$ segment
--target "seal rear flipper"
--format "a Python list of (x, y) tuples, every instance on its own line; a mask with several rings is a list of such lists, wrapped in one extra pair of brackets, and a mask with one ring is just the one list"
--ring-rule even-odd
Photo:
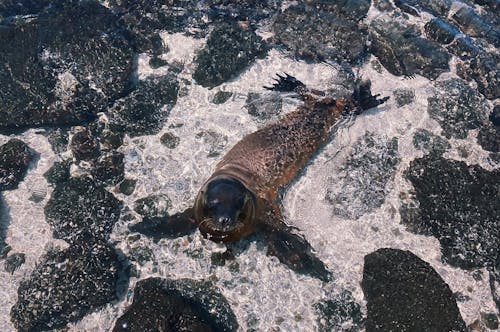
[(357, 83), (353, 93), (350, 98), (355, 108), (357, 113), (361, 113), (363, 110), (367, 110), (382, 104), (390, 98), (388, 97), (384, 97), (379, 99), (380, 94), (372, 95), (371, 88), (371, 80), (364, 80)]
[(298, 96), (303, 96), (307, 90), (305, 84), (298, 80), (294, 77), (290, 75), (285, 73), (285, 77), (279, 74), (276, 75), (280, 78), (274, 80), (276, 81), (272, 87), (263, 86), (265, 89), (273, 91), (282, 92), (294, 92), (300, 95)]
[(151, 238), (156, 242), (162, 238), (174, 238), (193, 233), (196, 230), (197, 226), (195, 222), (193, 208), (189, 208), (184, 211), (165, 218), (154, 218), (146, 219), (137, 224), (131, 225), (128, 227), (130, 231), (143, 234)]
[(268, 255), (272, 255), (276, 257), (284, 264), (293, 270), (299, 273), (308, 275), (320, 279), (321, 281), (328, 282), (333, 280), (332, 274), (327, 269), (324, 263), (316, 257), (310, 244), (301, 236), (293, 233), (294, 228), (284, 225), (278, 227), (266, 226), (264, 232), (268, 245)]

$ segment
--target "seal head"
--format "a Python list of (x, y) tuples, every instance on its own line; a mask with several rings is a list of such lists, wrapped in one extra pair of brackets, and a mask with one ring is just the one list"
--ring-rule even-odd
[(241, 182), (234, 178), (226, 176), (217, 176), (208, 181), (199, 193), (195, 203), (195, 218), (198, 223), (198, 227), (203, 235), (217, 242), (229, 242), (240, 238), (247, 235), (255, 230), (255, 197)]

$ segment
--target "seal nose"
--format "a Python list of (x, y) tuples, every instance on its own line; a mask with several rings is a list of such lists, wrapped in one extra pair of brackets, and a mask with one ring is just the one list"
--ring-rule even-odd
[(231, 218), (227, 216), (219, 216), (217, 220), (219, 224), (226, 225), (232, 223), (232, 218)]

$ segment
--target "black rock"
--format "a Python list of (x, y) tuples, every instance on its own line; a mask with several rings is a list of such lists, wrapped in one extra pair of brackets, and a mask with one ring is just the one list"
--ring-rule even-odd
[(427, 154), (432, 153), (438, 155), (442, 155), (447, 150), (451, 148), (451, 145), (443, 138), (439, 136), (435, 135), (428, 131), (420, 128), (415, 131), (413, 138), (413, 145), (418, 149), (422, 151)]
[(96, 137), (94, 137), (90, 131), (86, 128), (82, 128), (75, 133), (72, 137), (70, 143), (70, 148), (73, 154), (73, 157), (77, 160), (90, 160), (94, 159), (98, 157), (100, 153), (99, 143)]
[(125, 179), (118, 185), (119, 189), (120, 193), (121, 193), (128, 196), (129, 195), (130, 195), (134, 192), (137, 181), (138, 180), (132, 179)]
[(168, 61), (165, 60), (159, 57), (153, 57), (149, 60), (149, 64), (152, 69), (156, 69), (168, 65)]
[(360, 138), (354, 145), (351, 153), (347, 160), (335, 177), (329, 180), (326, 196), (326, 200), (332, 205), (333, 213), (347, 218), (356, 219), (382, 205), (389, 190), (386, 186), (393, 176), (400, 159), (398, 153), (398, 142), (396, 138), (388, 140), (383, 138), (377, 137), (369, 133)]
[(382, 17), (373, 21), (371, 25), (370, 36), (372, 41), (370, 50), (390, 73), (397, 75), (411, 76), (418, 74), (430, 79), (436, 79), (441, 73), (449, 70), (448, 63), (451, 57), (438, 43), (419, 37), (419, 32), (413, 27), (408, 27), (394, 21)]
[(44, 176), (49, 183), (56, 184), (60, 183), (65, 182), (70, 178), (70, 172), (71, 160), (66, 160), (59, 162), (55, 162), (51, 168), (45, 173), (44, 172)]
[(93, 239), (82, 245), (72, 245), (68, 248), (60, 251), (52, 250), (45, 255), (30, 276), (22, 282), (18, 290), (18, 300), (11, 310), (11, 319), (15, 327), (21, 331), (36, 331), (57, 329), (63, 327), (69, 322), (77, 321), (90, 312), (116, 299), (116, 285), (119, 273), (122, 267), (114, 250), (107, 243)]
[(428, 98), (428, 111), (431, 117), (437, 121), (441, 126), (443, 130), (443, 135), (449, 138), (453, 137), (462, 139), (466, 138), (469, 130), (479, 128), (487, 124), (488, 121), (489, 107), (483, 96), (469, 86), (463, 81), (459, 79), (452, 79), (435, 83), (436, 90), (434, 94)]
[(133, 70), (133, 61), (134, 53), (123, 33), (116, 23), (117, 17), (96, 1), (69, 1), (63, 4), (54, 5), (34, 16), (17, 16), (13, 19), (0, 22), (0, 98), (2, 106), (0, 113), (0, 131), (8, 132), (28, 127), (79, 124), (93, 120), (98, 112), (105, 111), (109, 101), (118, 98), (128, 91), (130, 76)]
[(367, 303), (366, 331), (426, 331), (431, 332), (454, 331), (466, 331), (466, 326), (461, 316), (452, 292), (449, 287), (429, 264), (408, 251), (384, 248), (365, 256), (363, 279), (361, 284)]
[(275, 44), (282, 45), (292, 52), (294, 56), (307, 61), (315, 62), (328, 61), (354, 63), (359, 62), (363, 57), (366, 46), (367, 34), (356, 22), (343, 18), (332, 12), (307, 6), (298, 5), (288, 7), (283, 13), (278, 16), (272, 28), (275, 35)]
[(7, 206), (4, 200), (2, 193), (0, 191), (0, 259), (3, 259), (7, 257), (7, 255), (11, 249), (11, 248), (5, 241), (7, 231), (10, 223), (10, 219)]
[(59, 128), (55, 128), (55, 129), (50, 130), (47, 137), (52, 149), (55, 153), (62, 153), (68, 150), (69, 136), (67, 130)]
[(5, 0), (0, 3), (0, 19), (5, 18), (12, 16), (21, 15), (35, 14), (41, 11), (46, 7), (50, 5), (54, 1), (46, 0)]
[(493, 53), (482, 52), (471, 59), (457, 65), (457, 74), (461, 77), (467, 80), (474, 80), (477, 84), (478, 89), (487, 99), (495, 99), (500, 97), (500, 72), (497, 65), (500, 61), (500, 55)]
[(257, 58), (262, 58), (267, 54), (268, 48), (267, 44), (251, 29), (242, 27), (236, 23), (230, 23), (224, 22), (216, 25), (214, 29), (208, 37), (206, 46), (197, 54), (195, 59), (196, 67), (193, 77), (197, 83), (205, 87), (212, 88), (228, 80), (236, 77)]
[(234, 20), (244, 22), (248, 22), (252, 26), (257, 26), (261, 20), (269, 18), (275, 14), (280, 10), (282, 1), (280, 0), (207, 0), (206, 4), (208, 8), (208, 16), (213, 21), (223, 21)]
[(168, 74), (160, 77), (149, 77), (139, 83), (135, 90), (131, 92), (128, 96), (116, 101), (110, 112), (110, 127), (113, 132), (127, 133), (132, 137), (142, 135), (150, 135), (158, 133), (161, 129), (171, 109), (176, 104), (179, 85), (177, 78), (173, 74)]
[(401, 213), (402, 221), (410, 231), (422, 234), (435, 236), (440, 242), (443, 255), (443, 260), (455, 266), (468, 269), (486, 267), (492, 268), (498, 258), (500, 245), (500, 237), (498, 231), (498, 220), (500, 220), (500, 170), (495, 170), (490, 172), (476, 165), (468, 166), (465, 162), (449, 160), (431, 154), (412, 161), (404, 176), (413, 184), (418, 207), (411, 208), (403, 204)]
[(354, 20), (360, 20), (366, 17), (366, 16), (371, 4), (371, 0), (309, 0), (306, 1), (307, 5), (314, 7), (323, 9), (328, 11), (332, 11), (336, 12), (340, 16), (347, 19)]
[(25, 262), (25, 254), (23, 253), (14, 253), (9, 255), (6, 259), (4, 264), (5, 268), (5, 271), (12, 274), (17, 269)]
[(212, 100), (213, 103), (216, 104), (222, 104), (226, 102), (233, 94), (232, 92), (224, 91), (218, 91), (214, 96)]
[(11, 139), (0, 147), (0, 191), (16, 189), (26, 174), (29, 164), (36, 158), (36, 153), (32, 150), (23, 141), (16, 139)]
[(460, 32), (457, 28), (440, 18), (433, 18), (427, 23), (424, 28), (426, 33), (426, 36), (431, 39), (442, 44), (447, 44), (451, 43), (454, 39)]
[(160, 139), (161, 144), (165, 146), (170, 149), (174, 149), (175, 148), (179, 145), (180, 141), (180, 138), (169, 132), (163, 134)]
[(79, 236), (88, 232), (92, 233), (93, 237), (105, 239), (108, 238), (113, 226), (119, 217), (121, 208), (121, 203), (110, 193), (104, 189), (103, 185), (96, 182), (88, 178), (72, 178), (68, 181), (63, 183), (57, 184), (45, 208), (46, 221), (52, 226), (54, 238), (63, 239), (70, 243), (77, 241)]
[(116, 184), (123, 180), (124, 176), (124, 156), (122, 153), (114, 151), (110, 151), (108, 152), (103, 152), (99, 158), (94, 162), (94, 167), (91, 171), (92, 177), (97, 180), (105, 184)]
[(227, 301), (213, 285), (208, 282), (185, 279), (175, 280), (156, 278), (148, 278), (137, 283), (134, 292), (133, 304), (128, 309), (117, 321), (113, 331), (155, 331), (159, 330), (166, 331), (235, 331), (239, 328), (236, 318)]
[(459, 26), (463, 32), (472, 37), (484, 37), (498, 48), (500, 45), (500, 33), (499, 29), (492, 26), (484, 19), (476, 13), (471, 7), (463, 6), (451, 17)]
[[(323, 332), (334, 331), (351, 332), (355, 332), (363, 330), (364, 324), (364, 320), (362, 314), (360, 305), (354, 300), (350, 292), (344, 291), (343, 293), (339, 294), (331, 299), (314, 304), (314, 308), (318, 316), (317, 322), (319, 327), (318, 331)], [(347, 329), (346, 326), (350, 326)]]
[(480, 129), (477, 138), (478, 142), (484, 150), (496, 153), (500, 152), (500, 126), (485, 126)]
[(477, 45), (475, 43), (470, 37), (466, 36), (458, 36), (453, 42), (446, 47), (449, 52), (457, 56), (463, 60), (468, 60), (474, 58), (485, 51)]
[(153, 195), (143, 198), (137, 200), (134, 204), (134, 210), (146, 219), (154, 218), (158, 217), (160, 218), (168, 216), (168, 210), (171, 206), (171, 201), (167, 196), (160, 194), (156, 195)]

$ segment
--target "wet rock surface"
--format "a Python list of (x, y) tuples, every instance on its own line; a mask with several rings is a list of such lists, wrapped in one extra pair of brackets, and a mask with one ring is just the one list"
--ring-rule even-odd
[(429, 264), (408, 251), (384, 248), (365, 256), (363, 279), (361, 285), (367, 301), (367, 308), (366, 331), (427, 331), (431, 332), (450, 331), (466, 331), (466, 327), (458, 309), (454, 296), (449, 287)]
[(402, 205), (402, 221), (411, 230), (418, 233), (435, 236), (440, 242), (444, 260), (450, 264), (467, 269), (486, 267), (493, 268), (497, 263), (500, 245), (500, 238), (497, 231), (500, 212), (498, 202), (500, 198), (500, 172), (496, 170), (490, 172), (476, 165), (468, 165), (463, 162), (450, 160), (436, 156), (429, 155), (412, 161), (406, 173), (407, 179), (413, 184), (418, 208), (413, 204)]
[(435, 94), (428, 98), (428, 111), (431, 117), (440, 123), (443, 130), (443, 134), (448, 138), (453, 137), (463, 139), (467, 137), (469, 130), (479, 128), (488, 124), (489, 107), (482, 96), (463, 81), (459, 79), (452, 79), (435, 83), (436, 90)]
[(262, 58), (267, 54), (268, 48), (267, 44), (251, 29), (243, 27), (235, 22), (224, 23), (218, 23), (208, 37), (206, 45), (197, 55), (195, 61), (196, 65), (196, 69), (193, 76), (197, 83), (205, 87), (212, 88), (228, 80), (237, 76), (257, 58)]
[(405, 76), (409, 77), (418, 74), (430, 79), (436, 79), (440, 74), (449, 70), (448, 63), (451, 57), (439, 44), (421, 37), (420, 33), (416, 27), (408, 26), (400, 22), (392, 20), (387, 17), (380, 17), (373, 21), (370, 27), (370, 31), (371, 43), (370, 50), (390, 73), (397, 76)]
[(179, 88), (179, 84), (173, 73), (158, 77), (149, 77), (144, 80), (140, 81), (135, 90), (125, 97), (116, 101), (110, 111), (110, 128), (115, 132), (126, 133), (133, 137), (135, 136), (155, 134), (160, 131), (172, 107), (175, 105)]
[(398, 149), (398, 142), (395, 138), (388, 140), (383, 138), (377, 137), (372, 134), (368, 133), (357, 141), (354, 145), (353, 150), (340, 171), (332, 180), (327, 190), (326, 199), (332, 205), (333, 213), (347, 218), (356, 219), (382, 205), (388, 192), (386, 186), (391, 178), (399, 162)]
[(274, 24), (272, 29), (275, 34), (275, 43), (283, 46), (291, 52), (294, 57), (308, 61), (315, 62), (326, 61), (354, 63), (360, 60), (363, 56), (366, 46), (366, 41), (367, 35), (365, 30), (361, 28), (357, 22), (353, 22), (330, 11), (315, 8), (311, 6), (298, 5), (287, 8), (283, 13), (279, 15)]
[(157, 278), (150, 278), (138, 282), (134, 290), (134, 297), (133, 302), (124, 315), (117, 320), (113, 331), (135, 331), (139, 329), (173, 331), (235, 331), (239, 328), (236, 319), (227, 301), (214, 286), (207, 282), (186, 279), (172, 280)]
[(364, 327), (364, 319), (362, 315), (361, 308), (359, 304), (355, 302), (350, 292), (346, 291), (337, 295), (331, 299), (316, 303), (313, 306), (318, 316), (318, 331), (322, 332), (333, 331), (353, 332), (362, 331)]
[(27, 144), (20, 140), (16, 139), (11, 139), (0, 147), (0, 191), (16, 189), (19, 183), (25, 176), (31, 162), (36, 158), (36, 152), (29, 148)]
[(424, 129), (419, 129), (414, 133), (413, 140), (413, 144), (416, 148), (420, 150), (426, 154), (432, 153), (436, 155), (442, 155), (447, 150), (451, 148), (451, 145), (443, 138), (439, 136), (435, 135), (428, 131)]
[(72, 245), (68, 248), (63, 250), (50, 250), (42, 259), (30, 276), (22, 282), (18, 290), (18, 299), (11, 311), (11, 320), (17, 329), (23, 331), (36, 331), (57, 329), (63, 327), (69, 322), (77, 321), (92, 310), (96, 309), (116, 298), (116, 284), (119, 272), (122, 268), (115, 252), (109, 245), (102, 241), (88, 238), (85, 245)]
[(105, 111), (108, 102), (121, 96), (128, 90), (134, 52), (120, 29), (116, 26), (116, 17), (108, 9), (93, 1), (79, 2), (70, 2), (51, 6), (34, 16), (21, 16), (0, 22), (3, 26), (0, 30), (0, 80), (2, 87), (0, 97), (3, 106), (0, 112), (0, 131), (12, 131), (21, 128), (49, 125), (63, 125), (83, 123), (93, 120), (98, 112)]
[(93, 237), (104, 239), (108, 238), (113, 226), (119, 217), (121, 208), (121, 203), (101, 185), (88, 178), (72, 178), (65, 182), (61, 183), (56, 186), (49, 201), (45, 207), (46, 220), (52, 226), (54, 237), (65, 240), (71, 243), (79, 240), (79, 236), (91, 230)]
[(278, 94), (272, 94), (262, 95), (258, 93), (249, 93), (245, 103), (245, 107), (250, 115), (254, 116), (258, 120), (263, 121), (271, 119), (272, 117), (280, 114), (282, 110), (282, 97)]

